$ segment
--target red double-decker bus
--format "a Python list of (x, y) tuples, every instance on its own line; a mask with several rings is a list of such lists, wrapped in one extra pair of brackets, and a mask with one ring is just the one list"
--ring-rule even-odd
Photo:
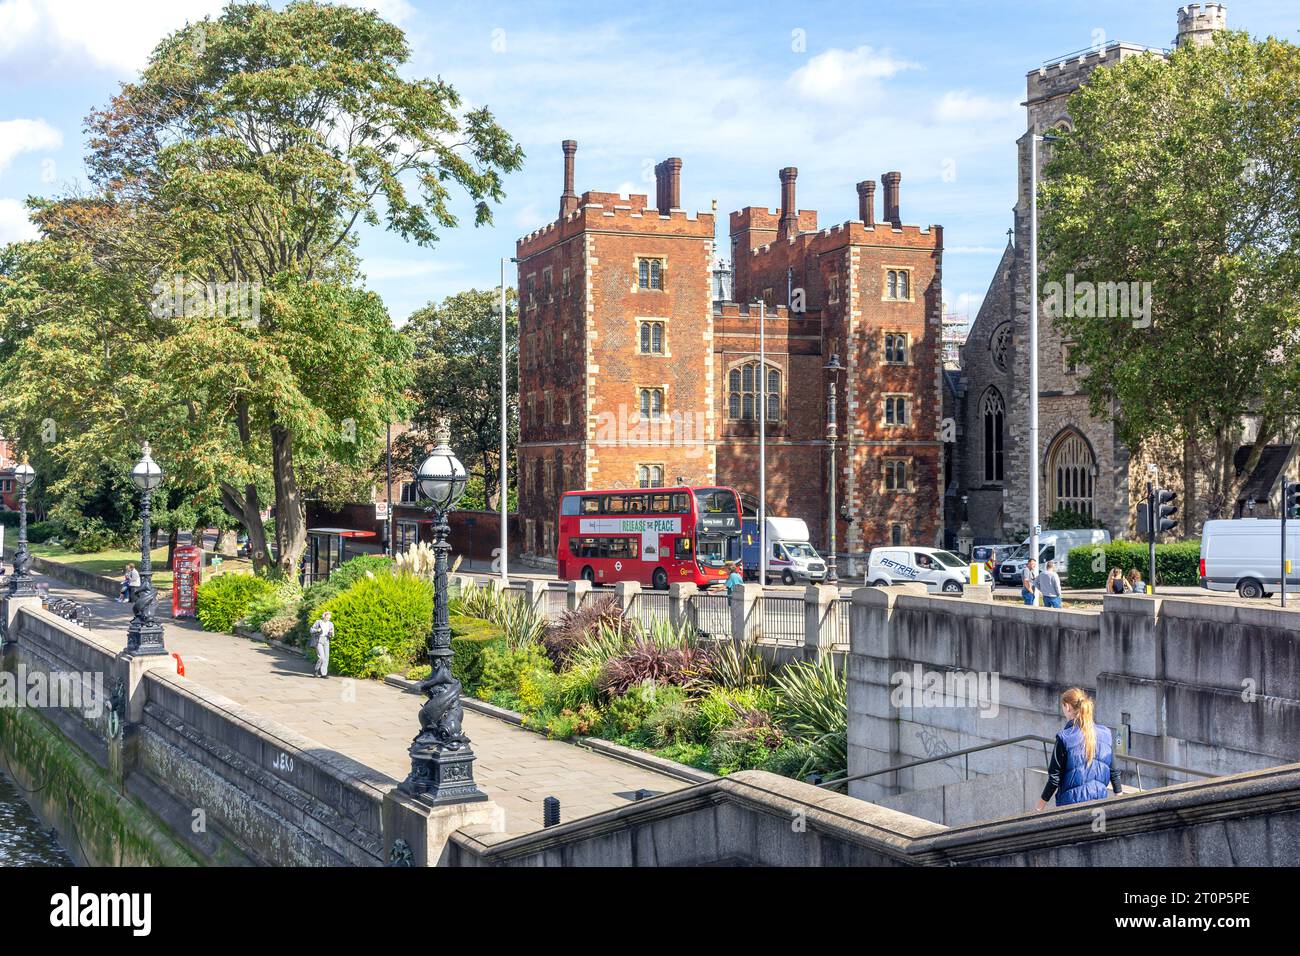
[(725, 582), (728, 559), (738, 554), (741, 519), (739, 495), (731, 487), (684, 487), (565, 492), (560, 503), (558, 555), (559, 577), (568, 580), (584, 579), (598, 584), (633, 581), (664, 590), (674, 581), (693, 583), (702, 587)]

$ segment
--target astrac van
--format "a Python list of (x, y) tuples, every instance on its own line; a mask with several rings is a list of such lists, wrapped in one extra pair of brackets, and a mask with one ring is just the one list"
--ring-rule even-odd
[(925, 583), (929, 592), (961, 593), (969, 582), (969, 567), (962, 558), (945, 550), (923, 547), (878, 547), (869, 553), (867, 580), (873, 586), (888, 586), (892, 584), (915, 582)]

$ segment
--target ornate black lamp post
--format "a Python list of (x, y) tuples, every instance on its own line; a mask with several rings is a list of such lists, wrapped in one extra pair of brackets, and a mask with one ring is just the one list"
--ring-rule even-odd
[(153, 491), (158, 488), (164, 478), (162, 468), (152, 459), (148, 441), (142, 445), (142, 458), (133, 468), (131, 474), (132, 481), (142, 491), (142, 529), (140, 574), (141, 584), (133, 596), (133, 617), (128, 627), (128, 639), (126, 653), (134, 655), (166, 655), (162, 625), (156, 620), (157, 598), (152, 582), (151, 547), (151, 499)]
[(38, 593), (35, 580), (30, 572), (32, 562), (27, 540), (27, 490), (35, 478), (35, 473), (24, 454), (21, 463), (14, 468), (14, 480), (19, 489), (19, 531), (18, 544), (14, 555), (13, 570), (9, 583), (9, 596), (14, 597), (32, 596)]
[(836, 557), (838, 515), (836, 501), (837, 387), (838, 375), (844, 369), (839, 363), (838, 354), (832, 354), (830, 361), (824, 368), (828, 375), (828, 411), (827, 438), (829, 449), (829, 549), (825, 582), (830, 585), (838, 584), (837, 562)]
[(431, 673), (419, 686), (427, 699), (419, 714), (421, 730), (410, 745), (411, 771), (399, 788), (428, 804), (445, 804), (484, 801), (488, 797), (476, 787), (473, 777), (474, 756), (462, 727), (461, 683), (451, 674), (451, 633), (448, 621), (447, 558), (450, 551), (447, 515), (463, 494), (467, 481), (466, 469), (449, 448), (450, 430), (445, 419), (439, 421), (435, 434), (436, 448), (418, 469), (414, 481), (419, 494), (428, 501), (427, 511), (432, 513), (435, 558), (433, 623), (427, 649)]

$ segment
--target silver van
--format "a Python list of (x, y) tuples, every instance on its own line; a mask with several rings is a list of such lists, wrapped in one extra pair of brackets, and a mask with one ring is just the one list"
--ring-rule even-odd
[[(1282, 576), (1282, 549), (1280, 519), (1246, 519), (1208, 520), (1203, 527), (1198, 574), (1200, 586), (1208, 590), (1224, 592), (1235, 591), (1243, 598), (1271, 597), (1278, 590)], [(1300, 522), (1288, 521), (1286, 557), (1293, 563), (1286, 581), (1287, 594), (1300, 592)]]

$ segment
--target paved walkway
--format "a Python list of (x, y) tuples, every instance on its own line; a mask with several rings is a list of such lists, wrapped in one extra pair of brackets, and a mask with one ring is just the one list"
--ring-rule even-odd
[[(419, 696), (376, 681), (313, 678), (307, 661), (289, 652), (235, 636), (206, 632), (192, 622), (164, 619), (166, 648), (181, 655), (188, 677), (326, 746), (400, 780), (410, 771), (407, 748), (418, 729)], [(507, 831), (520, 834), (542, 826), (542, 800), (549, 795), (559, 798), (564, 821), (624, 805), (639, 788), (661, 792), (686, 786), (682, 781), (564, 742), (552, 740), (500, 720), (465, 710), (464, 727), (476, 755), (475, 774), (478, 785), (505, 809)], [(48, 577), (37, 576), (49, 586), (51, 597), (66, 597), (90, 606), (96, 615), (95, 632), (120, 635), (124, 647), (130, 607)]]

